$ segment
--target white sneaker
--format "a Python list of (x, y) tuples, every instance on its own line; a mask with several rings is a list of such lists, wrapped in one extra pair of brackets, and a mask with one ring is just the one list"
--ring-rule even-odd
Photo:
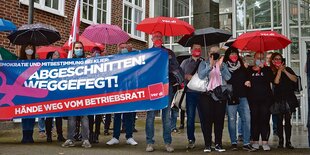
[(267, 144), (263, 144), (262, 147), (264, 151), (270, 151), (271, 149), (269, 145)]
[(153, 145), (151, 144), (147, 144), (146, 151), (147, 152), (153, 152), (154, 150)]
[(113, 138), (105, 144), (109, 145), (112, 145), (119, 144), (119, 140), (113, 137)]
[(126, 143), (134, 146), (138, 144), (133, 138), (128, 138), (130, 139), (127, 139)]
[(259, 150), (259, 144), (255, 143), (251, 145), (253, 146), (252, 147), (257, 150)]
[(169, 144), (166, 144), (165, 147), (167, 152), (174, 152), (174, 148)]
[(84, 140), (82, 144), (82, 147), (87, 148), (91, 148), (92, 146), (89, 141), (90, 140)]

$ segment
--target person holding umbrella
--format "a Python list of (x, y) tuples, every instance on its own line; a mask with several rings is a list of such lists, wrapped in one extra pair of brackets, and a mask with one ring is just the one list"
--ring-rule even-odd
[[(216, 101), (210, 93), (202, 93), (200, 97), (200, 101), (198, 104), (198, 110), (201, 122), (201, 126), (204, 138), (205, 143), (205, 147), (204, 152), (211, 152), (212, 138), (212, 127), (214, 123), (215, 145), (215, 150), (219, 152), (223, 152), (227, 150), (225, 150), (222, 145), (222, 134), (224, 126), (224, 121), (226, 110), (226, 100), (220, 100)], [(224, 84), (223, 83), (231, 78), (231, 74), (228, 69), (227, 64), (223, 63), (223, 58), (225, 57), (220, 57), (219, 50), (220, 50), (218, 46), (214, 46), (209, 49), (208, 54), (209, 58), (205, 61), (201, 62), (198, 68), (198, 75), (200, 79), (204, 79), (208, 76), (209, 82), (207, 89), (208, 92), (212, 92), (215, 88), (220, 87)]]
[[(171, 133), (171, 123), (170, 116), (171, 104), (173, 96), (174, 96), (173, 91), (173, 85), (182, 83), (184, 75), (176, 59), (176, 57), (172, 50), (163, 47), (163, 36), (161, 32), (157, 31), (156, 31), (152, 33), (152, 41), (154, 46), (152, 47), (161, 48), (169, 54), (169, 104), (166, 108), (162, 109), (162, 117), (163, 133), (163, 137), (165, 145), (166, 151), (168, 152), (172, 152), (175, 150), (174, 149), (171, 145), (172, 140)], [(147, 111), (146, 126), (146, 137), (147, 145), (146, 152), (150, 152), (154, 151), (153, 145), (155, 141), (154, 140), (154, 129), (155, 111)]]
[(283, 148), (284, 141), (283, 134), (283, 118), (285, 121), (285, 133), (286, 143), (285, 147), (289, 149), (294, 149), (294, 148), (291, 143), (291, 127), (292, 129), (291, 121), (291, 117), (292, 113), (296, 111), (296, 107), (300, 106), (299, 105), (298, 101), (295, 95), (294, 91), (297, 80), (297, 76), (291, 68), (285, 66), (284, 64), (282, 55), (279, 53), (273, 53), (271, 57), (271, 61), (270, 66), (275, 76), (274, 83), (274, 92), (275, 102), (277, 102), (281, 104), (284, 104), (290, 106), (284, 111), (280, 111), (280, 113), (276, 115), (278, 120), (277, 131), (279, 139), (279, 143), (278, 148)]
[(270, 127), (269, 123), (271, 114), (270, 115), (269, 109), (273, 102), (273, 94), (270, 85), (273, 80), (273, 75), (270, 67), (264, 65), (264, 54), (257, 52), (254, 56), (254, 66), (248, 66), (248, 73), (250, 77), (251, 86), (249, 90), (248, 99), (250, 104), (251, 116), (251, 137), (253, 141), (252, 147), (258, 150), (259, 148), (259, 137), (261, 136), (262, 140), (262, 144), (263, 150), (268, 151), (270, 150), (270, 146), (268, 145), (268, 141), (270, 133)]
[[(23, 136), (21, 142), (22, 143), (34, 143), (33, 136), (34, 127), (35, 123), (35, 118), (23, 118), (22, 121), (22, 130)], [(28, 60), (35, 59), (35, 46), (27, 45), (22, 45), (20, 50), (19, 53), (19, 60)]]
[[(62, 144), (62, 147), (71, 147), (75, 146), (74, 139), (74, 135), (75, 133), (77, 116), (69, 116), (68, 119), (68, 137), (66, 141)], [(81, 147), (88, 148), (92, 147), (89, 141), (89, 123), (88, 116), (80, 116), (80, 118), (82, 126), (81, 135), (82, 133), (82, 140), (83, 142)], [(77, 41), (73, 43), (73, 50), (74, 58), (83, 58), (85, 57), (84, 48), (82, 42)]]

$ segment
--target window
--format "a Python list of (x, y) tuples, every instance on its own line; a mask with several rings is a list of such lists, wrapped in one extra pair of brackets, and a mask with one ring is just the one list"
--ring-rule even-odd
[[(52, 13), (57, 15), (64, 16), (64, 10), (65, 0), (34, 0), (34, 7), (38, 9)], [(21, 3), (27, 5), (29, 5), (29, 0), (20, 0)]]
[(124, 5), (123, 18), (123, 29), (128, 33), (134, 38), (145, 41), (145, 37), (144, 33), (141, 33), (141, 31), (136, 30), (137, 25), (145, 18), (145, 7), (143, 7), (145, 4), (145, 0), (123, 0)]
[(89, 24), (104, 23), (110, 24), (111, 22), (110, 17), (111, 17), (110, 13), (111, 11), (111, 0), (83, 0), (81, 4), (81, 12), (82, 22)]

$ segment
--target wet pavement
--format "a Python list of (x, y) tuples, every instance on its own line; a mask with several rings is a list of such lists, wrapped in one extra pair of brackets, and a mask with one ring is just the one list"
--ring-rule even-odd
[[(145, 140), (144, 124), (145, 120), (137, 120), (137, 126), (138, 132), (134, 134), (134, 138), (139, 144), (136, 146), (130, 146), (126, 144), (125, 138), (125, 134), (121, 134), (120, 140), (120, 144), (113, 146), (107, 146), (105, 143), (112, 138), (112, 135), (104, 136), (100, 135), (99, 144), (93, 144), (93, 148), (85, 149), (80, 146), (82, 142), (77, 142), (75, 147), (69, 148), (62, 148), (61, 143), (57, 143), (54, 139), (53, 143), (47, 143), (45, 138), (38, 138), (38, 129), (36, 125), (34, 137), (35, 143), (33, 144), (20, 144), (21, 136), (21, 129), (20, 124), (14, 124), (12, 129), (0, 129), (0, 155), (11, 155), (15, 154), (22, 155), (34, 154), (43, 155), (58, 155), (86, 155), (90, 154), (117, 155), (132, 155), (153, 154), (151, 155), (160, 154), (170, 154), (166, 152), (165, 153), (162, 135), (162, 128), (159, 120), (156, 120), (155, 131), (155, 151), (151, 153), (145, 152), (146, 143)], [(227, 123), (223, 132), (223, 143), (224, 147), (227, 151), (223, 153), (218, 153), (214, 151), (210, 154), (219, 154), (223, 155), (230, 154), (234, 155), (251, 154), (279, 154), (283, 155), (290, 154), (310, 155), (310, 150), (308, 146), (307, 131), (301, 126), (293, 126), (292, 135), (292, 145), (297, 148), (293, 150), (283, 149), (277, 149), (277, 137), (271, 134), (269, 142), (270, 142), (272, 150), (267, 152), (260, 150), (256, 152), (247, 152), (241, 149), (242, 143), (238, 144), (240, 150), (236, 151), (229, 151), (230, 144), (227, 126)], [(174, 146), (175, 150), (174, 154), (206, 154), (202, 152), (204, 147), (203, 137), (201, 132), (199, 123), (196, 123), (196, 148), (192, 150), (187, 150), (186, 147), (187, 143), (186, 128), (177, 133), (172, 133), (173, 139), (172, 146)], [(64, 132), (65, 136), (66, 132)]]

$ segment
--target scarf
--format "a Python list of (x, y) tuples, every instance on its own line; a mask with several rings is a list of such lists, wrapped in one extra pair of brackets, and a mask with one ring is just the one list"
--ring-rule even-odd
[(209, 74), (209, 82), (207, 88), (208, 91), (210, 91), (221, 85), (222, 85), (222, 79), (220, 70), (220, 66), (219, 63), (216, 63), (216, 66), (213, 67)]
[(238, 61), (235, 63), (228, 61), (227, 60), (228, 69), (231, 73), (240, 68), (241, 66), (240, 61)]

